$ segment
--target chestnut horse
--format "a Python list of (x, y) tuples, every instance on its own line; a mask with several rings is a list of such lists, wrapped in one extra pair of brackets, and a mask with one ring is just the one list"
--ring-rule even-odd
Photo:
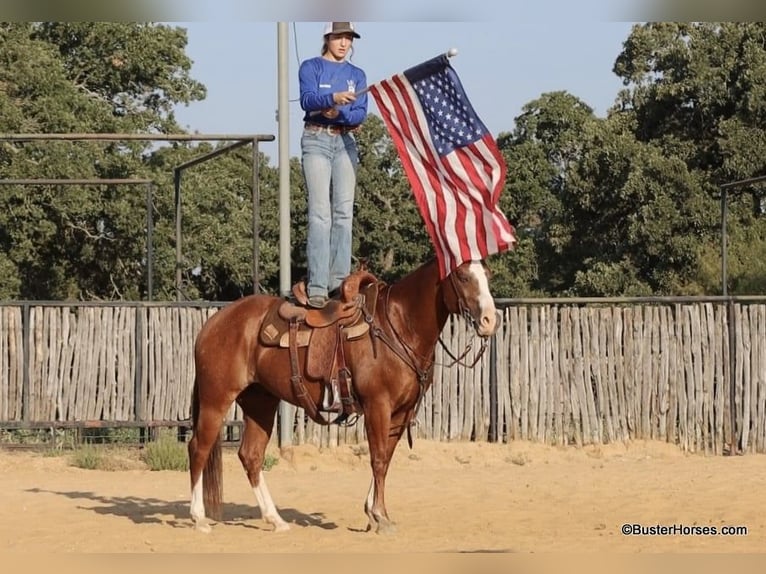
[[(363, 508), (369, 520), (368, 530), (380, 532), (394, 529), (386, 509), (384, 496), (386, 475), (398, 441), (414, 418), (422, 396), (432, 382), (435, 348), (449, 314), (461, 313), (484, 341), (497, 330), (499, 320), (488, 284), (488, 271), (483, 262), (465, 262), (441, 281), (436, 260), (431, 260), (395, 283), (380, 286), (374, 316), (369, 318), (371, 335), (341, 343), (353, 382), (353, 392), (363, 415), (373, 478)], [(250, 295), (227, 305), (209, 319), (198, 334), (195, 346), (196, 373), (192, 401), (193, 435), (188, 445), (190, 465), (191, 491), (190, 513), (197, 529), (208, 532), (210, 528), (206, 514), (220, 521), (222, 492), (221, 461), (221, 429), (225, 415), (235, 399), (242, 409), (244, 425), (238, 454), (246, 472), (264, 520), (279, 531), (290, 528), (278, 512), (268, 490), (262, 469), (266, 447), (271, 435), (280, 399), (301, 406), (291, 383), (290, 350), (285, 348), (261, 346), (258, 333), (268, 310), (279, 298), (266, 295)], [(321, 401), (320, 383), (308, 383), (305, 388), (318, 407)]]

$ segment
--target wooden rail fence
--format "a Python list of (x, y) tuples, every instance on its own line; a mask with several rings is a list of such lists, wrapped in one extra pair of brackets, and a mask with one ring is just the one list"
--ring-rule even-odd
[[(720, 454), (728, 449), (731, 435), (731, 399), (733, 395), (737, 449), (746, 452), (766, 452), (766, 298), (686, 300), (668, 298), (658, 302), (597, 300), (585, 303), (567, 300), (501, 301), (502, 324), (490, 349), (472, 369), (464, 365), (446, 366), (470, 344), (475, 354), (480, 344), (460, 319), (451, 319), (443, 333), (445, 348), (437, 347), (434, 380), (417, 415), (413, 436), (445, 441), (523, 439), (562, 445), (652, 439), (675, 443), (686, 451)], [(193, 341), (203, 322), (219, 308), (215, 304), (143, 303), (102, 304), (21, 302), (0, 305), (0, 428), (118, 425), (188, 424), (193, 376)], [(293, 429), (292, 442), (326, 445), (364, 441), (363, 423), (347, 428), (323, 427), (310, 421), (299, 408), (289, 419), (276, 421)], [(234, 405), (228, 414), (228, 421), (241, 421), (241, 414)]]

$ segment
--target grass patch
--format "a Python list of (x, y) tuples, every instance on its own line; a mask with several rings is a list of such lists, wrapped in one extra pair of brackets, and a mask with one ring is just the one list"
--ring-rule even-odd
[(270, 453), (266, 453), (264, 459), (262, 467), (264, 471), (268, 471), (278, 464), (279, 460), (279, 457)]
[(102, 452), (99, 452), (95, 447), (88, 445), (75, 450), (71, 459), (71, 464), (76, 467), (91, 470), (97, 470), (102, 466), (104, 457)]
[(167, 436), (161, 436), (158, 440), (147, 444), (141, 454), (141, 460), (153, 471), (165, 470), (189, 471), (188, 453), (186, 444), (179, 442), (174, 438)]
[[(112, 471), (134, 470), (145, 468), (144, 464), (138, 460), (133, 452), (109, 448), (102, 446), (84, 445), (74, 450), (71, 455), (69, 465), (89, 470)], [(49, 453), (44, 453), (44, 456), (55, 456)]]

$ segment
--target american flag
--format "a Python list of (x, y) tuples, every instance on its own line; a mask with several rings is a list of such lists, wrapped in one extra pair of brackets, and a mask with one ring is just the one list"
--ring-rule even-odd
[(466, 260), (481, 260), (491, 254), (513, 248), (516, 242), (515, 230), (498, 208), (498, 200), (504, 184), (506, 167), (495, 141), (472, 107), (454, 70), (450, 65), (446, 55), (442, 55), (373, 85), (370, 89), (396, 147), (436, 252), (442, 279)]

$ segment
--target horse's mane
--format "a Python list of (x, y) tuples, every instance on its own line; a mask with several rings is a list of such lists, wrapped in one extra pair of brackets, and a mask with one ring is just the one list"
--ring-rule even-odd
[[(408, 272), (403, 274), (396, 278), (389, 281), (382, 279), (379, 275), (374, 275), (376, 279), (381, 287), (386, 287), (390, 285), (398, 283), (410, 276), (430, 266), (439, 264), (436, 257), (432, 256), (423, 263), (415, 267)], [(362, 261), (356, 271), (362, 270), (369, 271), (366, 261)]]

